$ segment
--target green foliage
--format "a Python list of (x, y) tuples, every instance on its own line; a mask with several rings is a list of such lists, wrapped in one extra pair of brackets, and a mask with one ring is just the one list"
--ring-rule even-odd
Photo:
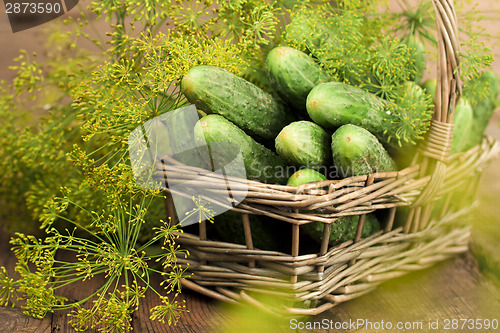
[(384, 123), (387, 133), (396, 133), (388, 139), (394, 142), (397, 142), (400, 147), (409, 144), (415, 145), (417, 141), (423, 139), (424, 134), (427, 132), (433, 112), (433, 103), (431, 95), (427, 94), (418, 86), (414, 82), (409, 82), (400, 88), (400, 94), (396, 98), (395, 103), (390, 105), (389, 110), (396, 118), (387, 118)]
[(398, 40), (389, 38), (383, 38), (380, 42), (372, 46), (372, 52), (367, 57), (371, 67), (372, 74), (375, 80), (370, 79), (366, 82), (361, 84), (361, 88), (373, 93), (387, 100), (395, 100), (402, 95), (400, 93), (402, 85), (406, 82), (410, 80), (411, 76), (415, 73), (416, 68), (407, 45)]
[[(69, 92), (77, 81), (84, 75), (81, 71), (92, 63), (92, 58), (83, 51), (71, 48), (65, 36), (60, 36), (60, 41), (63, 46), (60, 53), (49, 61), (37, 62), (36, 55), (30, 56), (23, 52), (17, 59), (17, 65), (11, 68), (19, 73), (10, 86), (5, 84), (0, 95), (0, 116), (4, 121), (0, 130), (0, 154), (2, 158), (0, 164), (0, 200), (3, 208), (0, 212), (10, 227), (18, 225), (28, 231), (35, 226), (29, 223), (38, 216), (44, 203), (53, 196), (61, 185), (60, 180), (70, 183), (75, 180), (76, 170), (69, 168), (66, 152), (71, 149), (72, 144), (81, 141), (78, 134), (79, 126), (72, 109), (67, 102)], [(31, 73), (31, 78), (26, 74)]]
[(102, 16), (108, 21), (115, 20), (119, 23), (124, 23), (125, 18), (132, 18), (133, 22), (139, 22), (146, 26), (154, 26), (161, 22), (160, 20), (164, 19), (166, 14), (170, 11), (171, 7), (169, 2), (160, 0), (148, 0), (142, 1), (128, 0), (124, 1), (108, 0), (103, 1), (93, 1), (89, 6), (93, 13), (97, 14), (99, 18)]
[[(476, 106), (482, 102), (490, 105), (493, 109), (498, 106), (499, 101), (497, 100), (498, 92), (499, 87), (498, 86), (499, 79), (497, 74), (491, 71), (486, 71), (474, 77), (470, 80), (465, 83), (463, 89), (463, 94), (471, 104), (472, 106)], [(489, 112), (482, 112), (483, 108), (480, 107), (478, 112), (485, 113), (487, 114)]]
[[(230, 2), (190, 1), (145, 1), (94, 1), (89, 6), (92, 12), (110, 22), (109, 33), (92, 36), (96, 31), (85, 15), (65, 20), (66, 28), (54, 24), (47, 38), (46, 60), (39, 62), (37, 56), (21, 52), (13, 68), (17, 75), (11, 84), (3, 82), (0, 93), (0, 115), (3, 125), (0, 129), (0, 198), (2, 218), (11, 230), (35, 231), (40, 225), (44, 233), (38, 238), (20, 233), (12, 241), (18, 261), (15, 280), (8, 276), (5, 270), (0, 271), (0, 299), (3, 306), (21, 299), (25, 301), (24, 312), (38, 318), (54, 310), (71, 308), (72, 324), (79, 330), (103, 325), (103, 331), (122, 331), (130, 327), (130, 314), (138, 307), (138, 301), (150, 287), (148, 277), (150, 273), (166, 274), (165, 293), (178, 293), (185, 269), (176, 264), (180, 253), (175, 241), (176, 229), (160, 222), (164, 213), (162, 199), (157, 192), (138, 188), (135, 183), (128, 156), (128, 136), (133, 129), (150, 119), (187, 103), (179, 89), (180, 80), (191, 67), (198, 65), (212, 65), (224, 68), (236, 74), (252, 73), (252, 64), (261, 64), (264, 50), (272, 45), (284, 23), (285, 15), (298, 1), (240, 1)], [(69, 304), (56, 293), (59, 288), (75, 281), (89, 279), (98, 274), (106, 274), (106, 284), (87, 299)], [(174, 324), (185, 306), (159, 293), (163, 304), (151, 310), (151, 318)], [(77, 252), (76, 262), (66, 262), (56, 259), (58, 250)], [(163, 239), (162, 255), (146, 255), (145, 250)], [(97, 46), (97, 52), (91, 52), (79, 46), (82, 39), (87, 39)], [(201, 219), (211, 219), (211, 210), (200, 205), (196, 215)], [(148, 262), (163, 261), (163, 273), (151, 268)], [(91, 308), (84, 306), (85, 301), (93, 302)]]
[[(185, 305), (165, 296), (169, 293), (177, 294), (180, 290), (180, 279), (185, 278), (185, 269), (177, 265), (177, 257), (182, 254), (175, 242), (177, 229), (160, 222), (163, 204), (157, 192), (137, 188), (128, 158), (128, 136), (131, 131), (146, 121), (186, 103), (178, 88), (179, 82), (189, 68), (199, 64), (216, 65), (241, 75), (261, 44), (266, 44), (275, 30), (277, 10), (262, 3), (247, 2), (244, 18), (228, 11), (219, 15), (217, 27), (223, 27), (223, 15), (232, 15), (245, 25), (245, 34), (240, 38), (218, 38), (223, 34), (215, 30), (211, 19), (201, 23), (187, 20), (181, 13), (181, 2), (148, 1), (144, 2), (129, 1), (125, 2), (104, 1), (90, 4), (92, 11), (113, 23), (107, 36), (89, 37), (86, 16), (66, 22), (72, 32), (68, 33), (56, 25), (48, 37), (46, 61), (38, 61), (36, 55), (20, 54), (13, 69), (17, 74), (11, 85), (3, 82), (0, 98), (0, 114), (3, 125), (0, 129), (0, 169), (2, 218), (12, 230), (32, 231), (41, 225), (45, 234), (40, 238), (19, 233), (12, 243), (17, 258), (16, 279), (9, 277), (4, 268), (0, 272), (0, 298), (2, 306), (24, 300), (24, 312), (41, 319), (48, 312), (60, 309), (71, 309), (72, 322), (76, 329), (82, 330), (102, 325), (102, 332), (123, 331), (130, 327), (131, 313), (137, 308), (139, 300), (149, 288), (149, 273), (164, 274), (167, 282), (164, 293), (159, 294), (163, 304), (152, 309), (151, 318), (174, 324)], [(57, 290), (67, 284), (91, 278), (100, 274), (106, 274), (106, 284), (84, 300), (71, 304), (56, 294)], [(82, 37), (90, 40), (103, 52), (94, 54), (77, 46)], [(76, 252), (76, 262), (58, 260), (55, 254), (61, 250)], [(146, 255), (147, 249), (163, 239), (161, 255)], [(176, 29), (158, 32), (168, 19), (178, 20)], [(200, 206), (196, 213), (202, 219), (211, 219), (211, 210)], [(149, 262), (163, 262), (163, 271), (155, 270)], [(189, 35), (195, 30), (199, 32), (196, 40)], [(200, 32), (200, 25), (208, 25), (204, 34)], [(84, 306), (85, 300), (94, 302), (90, 308)], [(164, 14), (175, 8), (170, 19)], [(125, 26), (125, 18), (133, 21)]]
[[(409, 93), (404, 87), (405, 82), (415, 71), (408, 49), (400, 40), (410, 33), (430, 39), (432, 13), (426, 5), (399, 15), (379, 14), (386, 11), (384, 1), (264, 0), (213, 1), (208, 0), (170, 1), (105, 0), (90, 2), (89, 8), (97, 17), (109, 22), (109, 33), (99, 34), (85, 14), (65, 21), (65, 26), (53, 25), (47, 36), (45, 59), (22, 51), (11, 69), (17, 73), (13, 81), (0, 83), (0, 218), (11, 231), (24, 230), (11, 241), (18, 261), (15, 278), (8, 276), (5, 269), (0, 268), (0, 305), (14, 304), (18, 300), (26, 301), (23, 311), (38, 318), (57, 309), (71, 309), (72, 324), (81, 331), (101, 324), (105, 332), (123, 331), (130, 327), (130, 316), (150, 286), (148, 274), (165, 274), (167, 283), (161, 297), (162, 305), (151, 309), (151, 318), (173, 324), (185, 309), (183, 304), (163, 294), (180, 292), (180, 279), (185, 276), (185, 269), (177, 265), (177, 257), (182, 254), (175, 242), (179, 230), (160, 221), (164, 213), (162, 199), (158, 192), (137, 188), (128, 157), (128, 137), (131, 131), (148, 120), (187, 104), (179, 88), (180, 80), (191, 67), (198, 65), (212, 65), (224, 68), (271, 91), (264, 71), (266, 54), (276, 45), (287, 44), (307, 52), (335, 79), (358, 86), (394, 102), (399, 121), (387, 125), (396, 127), (397, 141), (411, 142), (420, 138), (427, 127), (429, 111), (427, 102)], [(469, 41), (464, 50), (461, 70), (467, 78), (477, 76), (491, 61), (490, 52), (473, 37), (477, 35), (467, 24), (466, 28)], [(56, 294), (60, 287), (79, 280), (89, 279), (100, 274), (107, 274), (106, 282), (96, 293), (81, 301), (70, 303)], [(55, 255), (62, 250), (77, 253), (76, 261), (62, 261)], [(195, 213), (202, 219), (210, 218), (210, 210), (200, 205)], [(146, 250), (159, 242), (163, 249), (161, 255), (150, 255)], [(81, 47), (83, 38), (93, 43), (95, 51)], [(163, 271), (158, 271), (149, 264), (158, 260), (162, 262)], [(401, 38), (389, 38), (395, 31)], [(35, 238), (27, 233), (43, 233)]]
[(413, 36), (421, 40), (426, 40), (435, 44), (436, 42), (433, 31), (435, 28), (436, 22), (434, 9), (431, 1), (423, 0), (419, 0), (416, 5), (412, 5), (409, 0), (399, 0), (399, 6), (402, 10), (395, 13), (395, 17), (398, 23), (395, 27), (395, 33), (403, 38), (407, 36)]
[[(9, 277), (4, 268), (0, 268), (0, 293), (2, 305), (22, 301), (26, 303), (22, 307), (25, 314), (41, 319), (49, 312), (64, 309), (70, 309), (71, 322), (76, 330), (94, 329), (99, 325), (100, 332), (122, 332), (131, 329), (131, 314), (138, 309), (140, 298), (144, 297), (146, 291), (151, 290), (160, 297), (162, 304), (152, 309), (152, 318), (164, 322), (166, 316), (169, 324), (175, 323), (181, 312), (186, 310), (184, 303), (175, 300), (181, 289), (180, 279), (186, 278), (185, 269), (177, 264), (177, 258), (189, 253), (179, 249), (176, 240), (181, 232), (176, 225), (161, 221), (161, 225), (154, 229), (154, 236), (143, 244), (138, 243), (140, 232), (146, 222), (145, 217), (150, 200), (143, 196), (140, 204), (133, 204), (131, 199), (128, 207), (113, 207), (113, 213), (89, 211), (74, 204), (69, 193), (63, 197), (55, 198), (47, 204), (41, 218), (46, 235), (44, 239), (16, 232), (16, 237), (11, 240), (12, 249), (18, 261), (15, 270), (18, 276), (16, 280)], [(56, 291), (68, 284), (91, 279), (99, 275), (104, 277), (106, 282), (98, 289), (81, 300), (70, 302), (66, 299), (56, 295)], [(63, 212), (74, 206), (92, 219), (92, 224), (87, 228), (67, 218)], [(163, 292), (155, 290), (150, 283), (150, 274), (160, 274), (164, 276)], [(198, 205), (189, 215), (203, 215), (207, 218), (211, 218), (212, 211), (195, 200)], [(73, 225), (73, 229), (66, 229), (62, 233), (51, 225), (57, 219), (62, 219)], [(57, 255), (60, 251), (74, 253), (75, 260), (62, 259)], [(162, 251), (158, 254), (148, 254), (148, 247), (161, 246)], [(77, 229), (86, 233), (85, 237), (75, 236)], [(154, 264), (160, 262), (163, 270), (159, 271)], [(164, 294), (173, 294), (174, 298), (168, 298)]]
[(304, 8), (292, 15), (292, 19), (285, 32), (284, 39), (285, 43), (317, 58), (319, 62), (330, 74), (335, 80), (350, 83), (359, 83), (359, 74), (367, 71), (366, 54), (366, 48), (368, 42), (365, 38), (367, 30), (367, 20), (358, 10), (344, 10), (340, 11), (327, 4), (318, 9), (314, 8)]
[(479, 77), (482, 72), (490, 67), (493, 62), (493, 56), (492, 51), (490, 46), (486, 45), (485, 41), (479, 41), (477, 36), (475, 36), (466, 43), (462, 43), (462, 47), (464, 51), (460, 53), (461, 58), (461, 62), (459, 67), (461, 76), (466, 80), (471, 80), (475, 78)]

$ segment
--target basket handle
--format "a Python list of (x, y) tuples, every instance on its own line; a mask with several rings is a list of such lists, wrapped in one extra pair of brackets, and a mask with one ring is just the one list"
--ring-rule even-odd
[[(421, 175), (431, 174), (430, 180), (412, 205), (415, 207), (421, 206), (432, 201), (444, 178), (446, 167), (445, 163), (450, 153), (453, 137), (453, 121), (455, 108), (462, 94), (462, 87), (463, 83), (460, 78), (458, 51), (459, 50), (457, 17), (452, 0), (432, 0), (436, 16), (438, 51), (437, 74), (437, 85), (434, 111), (431, 124), (424, 143), (420, 146), (417, 154), (423, 156)], [(413, 160), (418, 164), (419, 157)]]

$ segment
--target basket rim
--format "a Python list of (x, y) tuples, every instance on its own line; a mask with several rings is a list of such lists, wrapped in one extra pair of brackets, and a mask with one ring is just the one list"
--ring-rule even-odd
[[(266, 215), (299, 225), (316, 221), (331, 223), (343, 216), (366, 214), (376, 210), (404, 206), (411, 206), (419, 196), (432, 177), (421, 173), (421, 164), (415, 164), (401, 170), (396, 171), (349, 177), (338, 180), (329, 180), (305, 184), (298, 187), (261, 183), (256, 181), (232, 177), (236, 184), (241, 184), (246, 195), (242, 202), (235, 206), (230, 202), (216, 204), (233, 211), (250, 214)], [(484, 136), (482, 143), (462, 153), (451, 155), (447, 162), (447, 172), (443, 181), (444, 186), (439, 190), (433, 200), (436, 200), (461, 185), (469, 178), (481, 171), (495, 158), (500, 154), (500, 141), (490, 136)], [(204, 177), (192, 184), (215, 192), (228, 189), (225, 177), (200, 168), (185, 166), (178, 162), (169, 165), (161, 162), (157, 163), (156, 178), (167, 177), (169, 182), (192, 180)], [(190, 199), (193, 199), (184, 193), (173, 191), (166, 186), (162, 189), (169, 193)], [(302, 211), (323, 209), (324, 218)], [(231, 191), (237, 192), (239, 187), (231, 185)], [(171, 162), (171, 157), (162, 161)], [(288, 216), (283, 218), (283, 214)]]

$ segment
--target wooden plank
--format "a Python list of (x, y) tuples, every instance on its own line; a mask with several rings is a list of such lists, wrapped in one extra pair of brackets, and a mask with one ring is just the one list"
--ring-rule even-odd
[[(161, 303), (159, 297), (150, 290), (146, 297), (141, 300), (140, 308), (133, 316), (132, 325), (135, 332), (203, 332), (210, 331), (215, 325), (219, 327), (230, 319), (222, 313), (222, 308), (212, 299), (188, 290), (184, 289), (179, 297), (179, 301), (185, 300), (188, 312), (184, 312), (175, 326), (170, 326), (149, 319), (149, 309)], [(45, 332), (72, 333), (76, 332), (69, 322), (68, 311), (57, 311), (53, 314), (49, 314), (42, 320), (38, 320), (23, 314), (21, 308), (0, 307), (0, 332), (18, 333), (25, 332), (34, 332), (41, 333)], [(71, 301), (81, 300), (89, 295), (93, 290), (97, 290), (105, 281), (102, 275), (89, 280), (69, 285), (60, 289), (57, 294), (66, 297)], [(10, 276), (14, 274), (15, 257), (11, 251), (8, 241), (11, 237), (5, 232), (0, 229), (0, 266), (5, 266)], [(160, 285), (162, 277), (154, 274), (150, 283), (159, 291), (164, 290)], [(61, 253), (58, 258), (71, 261), (71, 254)], [(89, 333), (97, 332), (97, 329), (85, 331)]]
[[(314, 322), (326, 319), (335, 322), (347, 322), (361, 320), (376, 322), (383, 320), (395, 324), (399, 322), (416, 324), (421, 323), (423, 329), (414, 329), (408, 331), (437, 331), (428, 328), (429, 321), (439, 320), (441, 332), (443, 330), (444, 320), (467, 318), (473, 319), (482, 318), (499, 319), (500, 307), (495, 295), (489, 294), (489, 287), (482, 282), (474, 256), (469, 252), (464, 255), (447, 261), (425, 270), (412, 273), (385, 283), (380, 286), (374, 291), (364, 296), (339, 305), (314, 318)], [(356, 332), (371, 332), (380, 331), (365, 323), (365, 325), (357, 328)], [(336, 330), (340, 332), (347, 332), (351, 330)]]
[(51, 315), (46, 316), (43, 320), (35, 319), (31, 317), (27, 316), (22, 313), (21, 309), (17, 308), (5, 307), (0, 307), (0, 332), (19, 333), (31, 333), (35, 332), (37, 333), (52, 332)]
[[(134, 314), (133, 327), (135, 332), (155, 333), (166, 332), (172, 333), (197, 332), (211, 332), (217, 327), (223, 327), (225, 323), (232, 321), (224, 313), (220, 304), (212, 299), (189, 290), (183, 289), (177, 300), (180, 302), (185, 301), (186, 308), (189, 312), (183, 312), (177, 324), (170, 326), (149, 319), (150, 314), (149, 309), (153, 308), (161, 303), (158, 295), (151, 291), (146, 292), (146, 297), (141, 300), (139, 311)], [(162, 291), (161, 283), (162, 277), (157, 275), (152, 276), (151, 283), (158, 291)]]
[[(70, 303), (84, 299), (90, 295), (93, 291), (98, 289), (98, 287), (104, 283), (104, 278), (101, 276), (89, 280), (68, 285), (58, 290), (57, 294), (66, 297)], [(72, 311), (68, 310), (61, 310), (53, 313), (52, 318), (52, 333), (75, 333), (77, 332), (72, 326), (69, 321), (72, 318), (67, 315)], [(97, 329), (88, 330), (84, 331), (88, 333), (98, 333)], [(60, 258), (68, 259), (68, 254), (63, 254)], [(85, 307), (86, 303), (82, 306)]]

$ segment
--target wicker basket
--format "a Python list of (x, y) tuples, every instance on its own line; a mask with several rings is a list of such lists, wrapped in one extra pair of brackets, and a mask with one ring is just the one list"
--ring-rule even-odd
[[(436, 16), (438, 36), (438, 82), (434, 115), (424, 144), (420, 145), (410, 167), (400, 171), (373, 174), (306, 184), (298, 187), (265, 184), (245, 179), (231, 179), (244, 185), (246, 198), (235, 208), (229, 203), (220, 203), (230, 209), (241, 213), (246, 245), (215, 241), (208, 238), (205, 222), (199, 223), (199, 235), (184, 233), (179, 234), (178, 244), (189, 251), (189, 257), (177, 261), (193, 276), (183, 281), (184, 286), (222, 301), (235, 302), (248, 302), (268, 310), (275, 310), (290, 314), (313, 315), (318, 314), (340, 303), (367, 293), (382, 282), (412, 271), (422, 269), (456, 254), (466, 251), (469, 237), (469, 227), (457, 224), (457, 218), (469, 212), (474, 206), (474, 196), (482, 170), (500, 151), (500, 143), (486, 136), (481, 144), (464, 153), (449, 156), (452, 139), (454, 109), (461, 95), (461, 82), (457, 68), (458, 33), (456, 15), (451, 0), (433, 0)], [(286, 222), (291, 228), (291, 253), (259, 250), (253, 247), (251, 227), (248, 214), (264, 215)], [(165, 155), (157, 167), (157, 174), (161, 177), (168, 175), (168, 180), (195, 180), (203, 173), (205, 180), (199, 183), (207, 193), (227, 190), (225, 179), (215, 174), (207, 176), (205, 170), (183, 166), (183, 172), (177, 172), (179, 163)], [(341, 216), (360, 215), (356, 235), (353, 240), (331, 247), (327, 246), (331, 227)], [(322, 242), (317, 251), (299, 255), (299, 225), (319, 221), (325, 224)], [(360, 237), (366, 214), (382, 209), (388, 211), (381, 231), (364, 239)], [(295, 300), (295, 305), (279, 309), (269, 309), (252, 296), (254, 292), (280, 295)], [(394, 228), (395, 214), (401, 207), (406, 207), (406, 223)], [(168, 194), (166, 204), (168, 215), (175, 220), (173, 204)], [(463, 195), (458, 203), (454, 192), (459, 187), (469, 195)], [(167, 188), (167, 193), (183, 196)]]

